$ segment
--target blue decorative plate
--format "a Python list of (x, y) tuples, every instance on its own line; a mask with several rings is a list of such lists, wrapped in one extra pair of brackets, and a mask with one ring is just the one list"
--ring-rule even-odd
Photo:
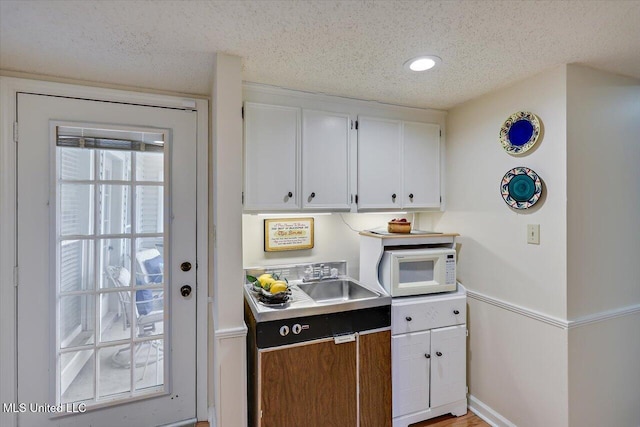
[(504, 149), (510, 154), (516, 155), (524, 153), (533, 147), (537, 141), (540, 134), (540, 125), (538, 117), (534, 114), (529, 112), (518, 112), (513, 114), (505, 121), (500, 130), (500, 141)]
[(502, 197), (509, 206), (515, 209), (527, 209), (537, 203), (542, 193), (542, 183), (540, 177), (532, 170), (526, 167), (517, 167), (508, 171), (503, 178), (500, 186)]

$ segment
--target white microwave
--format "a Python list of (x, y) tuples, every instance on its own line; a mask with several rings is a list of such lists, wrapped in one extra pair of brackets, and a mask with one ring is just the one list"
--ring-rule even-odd
[(456, 291), (456, 254), (454, 249), (446, 248), (427, 248), (425, 249), (394, 249), (385, 251), (379, 266), (379, 279), (384, 288), (392, 297), (418, 295), (441, 292)]

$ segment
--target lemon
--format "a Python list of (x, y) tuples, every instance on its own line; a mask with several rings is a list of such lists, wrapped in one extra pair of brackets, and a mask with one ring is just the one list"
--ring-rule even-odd
[(275, 281), (272, 285), (271, 283), (270, 291), (273, 295), (274, 294), (288, 290), (287, 289), (287, 283), (283, 281)]
[(258, 281), (263, 288), (268, 289), (268, 285), (269, 287), (275, 280), (270, 273), (266, 273), (264, 274), (263, 274), (258, 277)]

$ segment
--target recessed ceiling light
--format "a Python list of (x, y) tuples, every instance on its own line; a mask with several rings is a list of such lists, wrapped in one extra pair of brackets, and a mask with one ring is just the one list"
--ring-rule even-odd
[(441, 58), (431, 55), (423, 55), (411, 59), (405, 62), (404, 65), (405, 69), (418, 72), (428, 70), (433, 68), (442, 62)]

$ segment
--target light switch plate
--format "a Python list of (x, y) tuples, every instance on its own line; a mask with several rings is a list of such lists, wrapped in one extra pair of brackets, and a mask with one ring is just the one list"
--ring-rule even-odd
[(540, 225), (538, 224), (528, 224), (527, 227), (527, 243), (530, 244), (540, 244)]

